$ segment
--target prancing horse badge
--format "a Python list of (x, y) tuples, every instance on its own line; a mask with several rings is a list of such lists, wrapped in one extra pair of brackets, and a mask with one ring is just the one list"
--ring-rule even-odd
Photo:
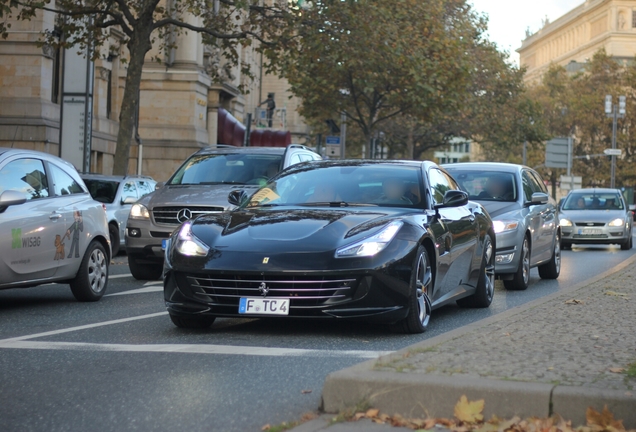
[(268, 264), (269, 260), (269, 257), (264, 257), (262, 263), (264, 264)]

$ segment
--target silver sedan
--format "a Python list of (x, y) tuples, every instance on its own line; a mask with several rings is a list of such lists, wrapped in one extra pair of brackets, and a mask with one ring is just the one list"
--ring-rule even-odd
[(616, 189), (609, 189), (589, 188), (571, 191), (561, 204), (560, 221), (562, 232), (562, 249), (570, 248), (573, 243), (582, 244), (619, 244), (624, 251), (632, 248), (632, 236), (633, 222), (631, 214), (620, 191)]
[(561, 262), (560, 233), (558, 222), (556, 202), (549, 195), (543, 180), (536, 171), (521, 165), (502, 163), (458, 163), (443, 166), (469, 195), (469, 199), (482, 204), (491, 216), (496, 236), (496, 251), (495, 270), (497, 278), (502, 279), (506, 289), (525, 290), (529, 284), (529, 275), (531, 267), (538, 267), (540, 277), (546, 279), (555, 279), (559, 277)]

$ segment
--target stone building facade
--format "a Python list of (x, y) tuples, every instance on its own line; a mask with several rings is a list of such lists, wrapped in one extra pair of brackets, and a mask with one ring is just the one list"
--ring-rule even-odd
[[(291, 130), (293, 142), (303, 143), (310, 130), (297, 112), (299, 101), (291, 96), (286, 80), (266, 74), (262, 69), (262, 58), (251, 48), (241, 48), (240, 59), (250, 65), (254, 80), (242, 75), (239, 68), (226, 65), (214, 49), (203, 45), (201, 35), (194, 32), (184, 32), (175, 36), (177, 49), (164, 53), (154, 50), (148, 53), (143, 72), (140, 94), (139, 133), (143, 145), (141, 173), (164, 181), (192, 153), (205, 146), (217, 144), (218, 108), (223, 107), (243, 123), (250, 112), (256, 121), (259, 105), (269, 93), (274, 93), (277, 106), (272, 128)], [(8, 39), (0, 41), (0, 146), (36, 149), (56, 155), (60, 154), (61, 81), (64, 67), (64, 51), (37, 45), (41, 32), (54, 27), (54, 13), (42, 11), (34, 20), (12, 22)], [(125, 84), (127, 51), (121, 41), (124, 36), (112, 27), (108, 42), (102, 49), (100, 58), (94, 62), (92, 136), (90, 172), (112, 173), (121, 102)], [(133, 143), (128, 173), (137, 173), (139, 147)], [(220, 69), (222, 78), (218, 83), (210, 79), (210, 68)], [(155, 56), (162, 56), (163, 62), (152, 61)], [(197, 17), (191, 17), (192, 23), (197, 25)]]
[(633, 61), (636, 53), (636, 2), (632, 0), (587, 0), (553, 22), (548, 22), (537, 32), (528, 36), (517, 51), (520, 56), (520, 64), (527, 67), (526, 80), (530, 82), (539, 80), (551, 63), (563, 65), (571, 72), (579, 70), (599, 49), (604, 48), (608, 54), (620, 61)]

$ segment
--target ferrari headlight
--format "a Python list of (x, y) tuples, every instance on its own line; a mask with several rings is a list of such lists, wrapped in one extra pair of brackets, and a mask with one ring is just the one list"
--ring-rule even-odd
[(560, 226), (565, 227), (569, 227), (573, 226), (572, 222), (568, 219), (563, 218), (561, 219), (560, 220)]
[(607, 224), (611, 227), (622, 227), (624, 224), (624, 220), (620, 218), (617, 218), (613, 220)]
[(335, 258), (358, 257), (367, 257), (375, 255), (381, 251), (393, 240), (399, 229), (403, 226), (403, 222), (399, 221), (393, 221), (387, 225), (377, 233), (372, 236), (355, 243), (348, 245), (336, 250)]
[(496, 220), (494, 221), (493, 222), (493, 226), (495, 233), (500, 233), (510, 231), (517, 229), (518, 225), (519, 225), (518, 221), (510, 220)]
[(206, 256), (210, 248), (202, 242), (192, 233), (191, 229), (192, 223), (189, 221), (182, 225), (176, 237), (175, 246), (176, 250), (181, 254), (187, 256)]
[(144, 205), (140, 204), (133, 204), (130, 211), (130, 217), (134, 219), (150, 219), (150, 215), (148, 210)]

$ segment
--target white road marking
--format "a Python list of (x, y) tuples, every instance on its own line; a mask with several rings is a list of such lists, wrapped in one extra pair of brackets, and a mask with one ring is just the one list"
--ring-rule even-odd
[(132, 274), (121, 274), (117, 275), (109, 275), (108, 278), (111, 279), (115, 279), (128, 277), (132, 277)]
[(163, 291), (163, 286), (159, 286), (155, 285), (156, 286), (151, 286), (132, 290), (109, 294), (104, 295), (104, 297), (115, 296), (134, 294), (146, 293), (157, 292)]
[(0, 348), (19, 349), (64, 350), (99, 351), (124, 352), (178, 353), (240, 355), (286, 357), (339, 357), (374, 358), (391, 353), (389, 351), (339, 350), (328, 350), (242, 346), (199, 344), (113, 344), (66, 342), (8, 340), (0, 341)]
[(159, 285), (163, 285), (163, 281), (161, 280), (157, 281), (150, 281), (145, 283), (144, 286)]
[(162, 312), (114, 320), (111, 320), (98, 323), (90, 324), (51, 331), (28, 335), (0, 340), (0, 344), (16, 341), (20, 341), (56, 335), (66, 333), (100, 327), (110, 325), (122, 323), (144, 319), (167, 315), (167, 311)]

